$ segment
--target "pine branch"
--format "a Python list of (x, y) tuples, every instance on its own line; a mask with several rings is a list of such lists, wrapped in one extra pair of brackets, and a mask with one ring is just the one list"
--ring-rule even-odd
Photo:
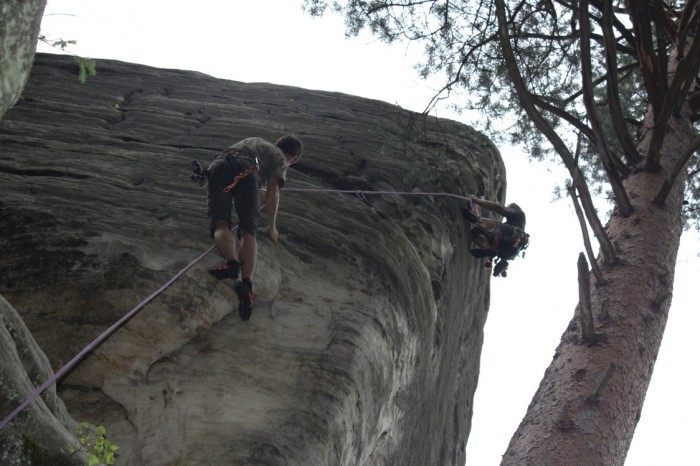
[[(613, 15), (614, 11), (612, 11), (612, 2), (609, 0), (590, 0), (591, 5), (603, 14), (603, 22), (607, 19), (604, 12), (609, 3), (611, 7), (610, 12), (612, 23), (615, 29), (622, 38), (634, 48), (634, 50), (622, 46), (618, 44), (618, 47), (620, 51), (630, 56), (638, 58), (636, 50), (636, 40), (634, 36), (630, 31), (628, 25), (623, 23), (614, 16)], [(570, 9), (570, 4), (562, 5)], [(622, 12), (618, 8), (618, 12)]]
[(598, 116), (592, 85), (592, 74), (590, 40), (589, 4), (588, 0), (581, 0), (579, 6), (579, 19), (581, 31), (581, 38), (580, 42), (582, 82), (584, 101), (593, 132), (595, 143), (605, 171), (613, 191), (617, 205), (622, 216), (626, 217), (631, 214), (632, 208), (629, 198), (623, 185), (620, 173), (628, 170), (617, 158), (612, 155), (603, 126)]
[[(605, 281), (599, 268), (595, 257), (588, 232), (588, 230), (583, 212), (579, 203), (578, 198), (576, 193), (577, 187), (576, 183), (573, 183), (569, 186), (567, 186), (567, 190), (572, 200), (577, 217), (578, 218), (587, 255), (590, 261), (592, 270), (598, 284), (599, 285), (604, 285)], [(580, 133), (577, 140), (576, 155), (575, 159), (577, 166), (580, 155), (582, 135)]]
[[(661, 149), (666, 132), (668, 122), (675, 112), (676, 114), (685, 102), (689, 91), (700, 70), (700, 38), (695, 35), (685, 56), (680, 59), (677, 70), (674, 74), (669, 90), (665, 97), (661, 110), (657, 116), (656, 121), (652, 135), (647, 163), (647, 167), (651, 169), (658, 169), (661, 156)], [(700, 22), (700, 15), (695, 15), (695, 21)], [(683, 49), (682, 44), (678, 47)]]
[(679, 159), (678, 159), (665, 180), (661, 189), (655, 198), (654, 203), (658, 205), (663, 205), (670, 191), (681, 171), (686, 165), (690, 158), (696, 151), (700, 150), (700, 135), (694, 139), (686, 150)]
[(580, 119), (568, 112), (563, 108), (557, 106), (547, 101), (539, 95), (529, 94), (530, 97), (534, 105), (560, 118), (568, 123), (578, 131), (590, 139), (594, 139), (593, 131), (584, 123)]
[(653, 43), (653, 33), (650, 20), (651, 14), (649, 10), (647, 1), (630, 0), (626, 0), (626, 2), (632, 24), (642, 74), (652, 107), (655, 115), (658, 115), (662, 105), (666, 87), (666, 77), (661, 75), (659, 67), (656, 66), (657, 60), (654, 50)]
[(605, 284), (605, 280), (603, 279), (602, 274), (595, 259), (587, 227), (583, 213), (576, 194), (576, 189), (573, 185), (566, 188), (570, 195), (579, 221), (585, 248), (591, 264), (591, 268), (598, 284), (601, 285)]
[(598, 217), (590, 195), (585, 179), (567, 146), (554, 129), (536, 109), (531, 99), (526, 85), (518, 67), (508, 33), (508, 23), (505, 10), (504, 0), (495, 0), (498, 23), (498, 32), (500, 43), (507, 69), (523, 109), (536, 126), (553, 146), (571, 175), (579, 190), (585, 214), (591, 227), (599, 242), (607, 263), (616, 263), (617, 257), (614, 248), (605, 231)]
[(603, 6), (602, 17), (602, 26), (605, 43), (605, 53), (607, 73), (607, 91), (609, 108), (616, 133), (619, 140), (628, 163), (638, 163), (641, 159), (631, 135), (628, 130), (625, 124), (620, 99), (616, 49), (617, 43), (614, 36), (612, 2), (606, 1)]
[(579, 315), (582, 333), (582, 338), (585, 343), (593, 343), (596, 338), (591, 308), (590, 281), (587, 261), (584, 254), (580, 253), (577, 263), (579, 290)]

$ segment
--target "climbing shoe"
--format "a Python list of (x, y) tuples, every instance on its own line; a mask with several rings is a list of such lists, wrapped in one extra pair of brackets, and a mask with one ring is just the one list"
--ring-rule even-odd
[(252, 282), (246, 278), (236, 284), (235, 291), (239, 300), (239, 306), (238, 311), (240, 316), (243, 321), (247, 321), (250, 317), (252, 312), (252, 308), (256, 298), (256, 296), (252, 289)]
[(208, 270), (209, 273), (219, 280), (228, 278), (236, 280), (238, 277), (240, 269), (240, 261), (233, 259), (227, 259), (227, 260), (217, 264), (213, 267)]
[(493, 269), (493, 276), (497, 277), (499, 276), (503, 277), (507, 277), (507, 272), (508, 266), (509, 264), (507, 260), (501, 259), (495, 265)]

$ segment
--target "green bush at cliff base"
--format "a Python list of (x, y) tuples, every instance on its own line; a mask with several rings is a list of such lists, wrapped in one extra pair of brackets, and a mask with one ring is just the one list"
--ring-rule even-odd
[(88, 422), (82, 422), (76, 432), (80, 445), (76, 449), (84, 449), (89, 461), (89, 466), (104, 465), (111, 465), (115, 464), (115, 452), (119, 447), (106, 438), (106, 429), (102, 425), (92, 428)]

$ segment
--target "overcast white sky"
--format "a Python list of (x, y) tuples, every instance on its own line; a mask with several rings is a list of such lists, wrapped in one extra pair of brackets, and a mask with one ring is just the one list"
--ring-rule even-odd
[[(42, 26), (43, 32), (54, 38), (79, 41), (68, 50), (83, 57), (115, 59), (158, 67), (200, 71), (220, 78), (246, 82), (265, 82), (340, 92), (387, 101), (415, 111), (423, 111), (439, 84), (420, 81), (412, 68), (419, 54), (418, 48), (399, 44), (389, 47), (368, 36), (345, 40), (342, 20), (334, 15), (314, 20), (301, 12), (301, 0), (200, 0), (193, 2), (114, 0), (49, 0)], [(582, 246), (578, 225), (568, 201), (551, 203), (553, 188), (566, 178), (561, 169), (529, 164), (525, 153), (513, 147), (500, 147), (508, 170), (508, 202), (517, 202), (526, 210), (532, 242), (525, 259), (512, 262), (507, 279), (493, 279), (491, 306), (486, 327), (479, 385), (476, 395), (472, 430), (467, 447), (467, 464), (471, 466), (498, 465), (512, 435), (521, 420), (575, 308), (577, 297), (576, 260)], [(679, 255), (673, 303), (664, 340), (639, 425), (627, 459), (626, 466), (700, 465), (700, 404), (698, 291), (700, 238), (694, 231), (685, 235)], [(452, 114), (447, 108), (439, 108), (436, 115), (469, 123), (466, 117)], [(58, 53), (41, 44), (39, 51)]]

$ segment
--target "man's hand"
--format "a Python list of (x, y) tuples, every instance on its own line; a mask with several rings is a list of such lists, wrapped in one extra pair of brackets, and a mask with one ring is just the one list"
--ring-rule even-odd
[(278, 236), (278, 232), (276, 228), (272, 227), (270, 227), (269, 229), (268, 227), (267, 233), (268, 237), (275, 243), (277, 242)]
[(504, 216), (508, 213), (507, 209), (502, 206), (496, 202), (489, 201), (485, 199), (481, 199), (477, 197), (472, 196), (471, 199), (474, 204), (475, 204)]
[(278, 233), (276, 226), (276, 221), (279, 203), (280, 185), (280, 178), (276, 177), (271, 177), (268, 181), (266, 200), (266, 209), (268, 221), (268, 227), (267, 234), (273, 242), (277, 243)]

